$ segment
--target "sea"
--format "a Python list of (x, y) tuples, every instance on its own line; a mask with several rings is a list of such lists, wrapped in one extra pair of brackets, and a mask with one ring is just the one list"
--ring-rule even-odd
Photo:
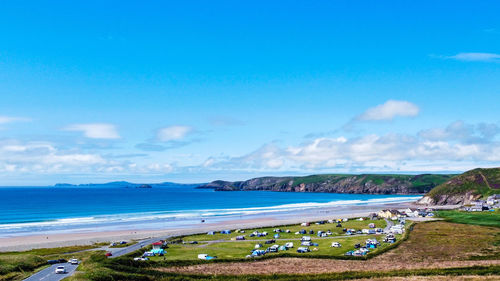
[(254, 218), (267, 215), (289, 214), (299, 210), (311, 210), (327, 207), (331, 208), (406, 202), (417, 201), (422, 196), (408, 195), (376, 195), (321, 193), (303, 193), (260, 191), (236, 191), (224, 192), (207, 189), (198, 189), (192, 186), (181, 185), (147, 188), (121, 187), (100, 185), (99, 187), (0, 187), (0, 238), (31, 235), (58, 233), (79, 233), (96, 231), (166, 229), (198, 223), (202, 220), (208, 223), (245, 218)]

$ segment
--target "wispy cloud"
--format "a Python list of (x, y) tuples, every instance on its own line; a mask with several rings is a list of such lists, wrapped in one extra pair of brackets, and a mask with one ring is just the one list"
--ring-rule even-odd
[(115, 125), (111, 124), (103, 123), (90, 123), (88, 124), (76, 124), (70, 125), (64, 128), (64, 130), (69, 131), (77, 131), (82, 132), (85, 137), (95, 139), (119, 139), (120, 137)]
[(157, 131), (157, 140), (162, 142), (177, 141), (184, 139), (185, 137), (194, 131), (192, 127), (187, 126), (175, 125), (176, 126), (171, 126), (162, 128)]
[(140, 143), (135, 145), (135, 148), (145, 151), (164, 151), (169, 149), (173, 149), (185, 146), (191, 144), (191, 143), (200, 141), (200, 139), (193, 136), (193, 135), (201, 133), (190, 126), (178, 125), (174, 125), (172, 126), (166, 127), (158, 129), (154, 138), (144, 141), (146, 142)]
[(29, 121), (32, 119), (21, 117), (16, 117), (4, 116), (0, 116), (0, 124), (4, 124), (16, 122), (24, 122)]
[(445, 56), (442, 58), (451, 59), (462, 61), (466, 61), (491, 62), (500, 62), (500, 54), (494, 53), (485, 53), (473, 52), (470, 52), (466, 53), (459, 53), (455, 55), (451, 56)]
[(414, 117), (418, 115), (420, 110), (418, 106), (408, 101), (389, 100), (385, 102), (385, 103), (368, 109), (363, 113), (355, 118), (354, 120), (359, 121), (378, 121), (391, 120), (397, 117)]

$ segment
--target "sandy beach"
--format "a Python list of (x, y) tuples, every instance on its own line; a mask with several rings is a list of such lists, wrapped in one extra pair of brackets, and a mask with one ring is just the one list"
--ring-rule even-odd
[[(261, 215), (257, 218), (237, 218), (220, 222), (216, 222), (212, 223), (208, 222), (189, 225), (184, 225), (177, 228), (166, 229), (146, 230), (135, 229), (115, 231), (95, 231), (80, 233), (64, 233), (45, 235), (33, 235), (3, 238), (0, 238), (0, 252), (13, 251), (23, 251), (38, 248), (47, 248), (80, 245), (91, 245), (97, 243), (124, 240), (138, 240), (150, 238), (166, 238), (176, 236), (207, 232), (208, 231), (219, 231), (225, 229), (252, 228), (300, 223), (306, 221), (324, 220), (345, 217), (349, 218), (365, 216), (383, 209), (401, 209), (409, 207), (423, 207), (412, 203), (398, 203), (394, 204), (384, 204), (369, 206), (356, 206), (329, 208), (318, 208), (278, 214), (274, 213)], [(453, 208), (453, 206), (447, 206), (447, 208)]]

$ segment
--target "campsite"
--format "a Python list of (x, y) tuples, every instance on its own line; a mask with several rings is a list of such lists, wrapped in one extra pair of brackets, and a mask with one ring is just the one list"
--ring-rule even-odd
[[(395, 234), (395, 239), (390, 242), (384, 242), (386, 234), (382, 233), (376, 234), (365, 234), (361, 229), (369, 229), (372, 223), (378, 228), (383, 229), (387, 227), (387, 222), (383, 220), (370, 220), (364, 217), (362, 221), (354, 219), (341, 222), (340, 226), (335, 220), (328, 221), (312, 222), (308, 224), (302, 224), (240, 230), (222, 231), (212, 231), (208, 233), (174, 238), (167, 240), (164, 256), (150, 256), (150, 260), (184, 261), (197, 260), (200, 255), (215, 256), (219, 259), (230, 260), (239, 260), (245, 258), (258, 258), (265, 254), (252, 255), (253, 250), (257, 248), (261, 254), (268, 248), (272, 249), (264, 255), (289, 256), (324, 256), (337, 257), (355, 256), (355, 253), (361, 253), (360, 248), (364, 247), (369, 240), (380, 241), (380, 245), (368, 247), (369, 251), (358, 255), (364, 255), (369, 252), (376, 252), (385, 248), (401, 238), (403, 234)], [(302, 246), (308, 247), (310, 251), (298, 253), (297, 249), (301, 247), (301, 240), (308, 240), (302, 243)], [(331, 235), (319, 237), (317, 233), (331, 233)], [(357, 230), (350, 235), (346, 234), (350, 230)], [(334, 243), (339, 243), (340, 247), (333, 247)], [(296, 246), (289, 249), (286, 244)], [(242, 236), (246, 239), (235, 239)], [(280, 238), (274, 238), (277, 233)]]

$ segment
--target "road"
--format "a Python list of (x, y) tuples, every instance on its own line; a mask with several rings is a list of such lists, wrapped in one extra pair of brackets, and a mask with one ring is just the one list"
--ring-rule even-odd
[(384, 229), (384, 233), (389, 233), (390, 228), (394, 225), (393, 221), (389, 220), (390, 219), (385, 219), (385, 220), (387, 224), (387, 225)]
[[(38, 272), (26, 279), (23, 280), (25, 281), (58, 281), (70, 276), (73, 275), (78, 265), (73, 265), (69, 263), (61, 263), (59, 264), (55, 264), (45, 269)], [(56, 275), (55, 270), (57, 266), (65, 266), (67, 272), (64, 274), (57, 274)]]
[(138, 242), (138, 243), (125, 247), (121, 248), (107, 248), (106, 251), (111, 252), (112, 256), (109, 258), (113, 258), (128, 254), (135, 251), (140, 249), (152, 243), (161, 240), (158, 238), (151, 238), (149, 239), (143, 240)]

